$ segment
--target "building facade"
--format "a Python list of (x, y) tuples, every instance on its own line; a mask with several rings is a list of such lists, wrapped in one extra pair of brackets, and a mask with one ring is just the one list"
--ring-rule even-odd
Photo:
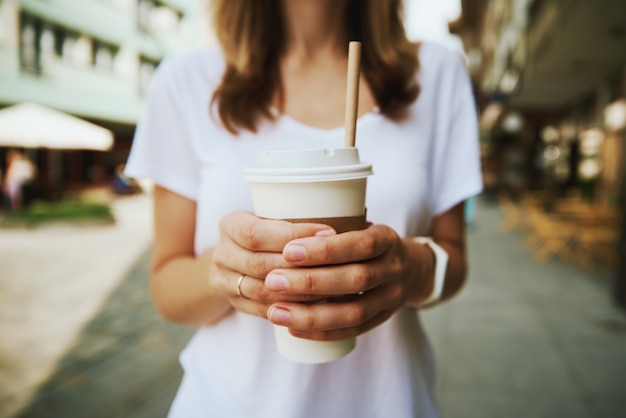
[[(115, 147), (109, 152), (59, 151), (64, 180), (78, 183), (106, 178), (113, 170), (115, 165), (125, 160), (151, 75), (162, 58), (167, 55), (200, 45), (204, 38), (204, 3), (198, 0), (0, 0), (0, 108), (23, 102), (35, 102), (82, 118), (112, 130), (115, 136)], [(37, 162), (44, 177), (48, 170), (45, 163), (50, 157), (48, 150), (26, 150)]]
[[(609, 0), (586, 1), (582, 0), (516, 0), (508, 2), (493, 0), (464, 0), (463, 15), (459, 20), (450, 24), (450, 29), (461, 36), (469, 58), (470, 70), (481, 108), (481, 126), (484, 142), (504, 148), (513, 148), (515, 153), (523, 153), (520, 184), (527, 188), (543, 188), (549, 173), (548, 166), (553, 167), (558, 181), (571, 188), (593, 180), (592, 199), (614, 203), (620, 191), (615, 180), (619, 175), (614, 157), (622, 154), (621, 145), (610, 143), (623, 127), (614, 119), (619, 119), (626, 90), (626, 2)], [(515, 176), (506, 172), (512, 168), (505, 160), (493, 164), (495, 187)], [(542, 152), (549, 146), (558, 146), (559, 157), (554, 161), (543, 161)], [(607, 121), (605, 115), (610, 109), (613, 121)]]
[[(486, 185), (495, 194), (511, 194), (515, 197), (541, 195), (551, 223), (543, 226), (544, 237), (564, 249), (573, 248), (577, 261), (590, 260), (590, 254), (597, 258), (596, 267), (617, 269), (616, 293), (621, 305), (626, 306), (626, 175), (624, 168), (626, 158), (626, 2), (610, 0), (462, 0), (463, 16), (450, 24), (451, 31), (461, 36), (469, 58), (470, 69), (480, 106), (480, 122)], [(587, 214), (587, 219), (576, 218), (564, 223), (575, 211), (579, 207), (577, 215)], [(544, 233), (553, 226), (553, 234)], [(563, 232), (571, 226), (571, 233)]]

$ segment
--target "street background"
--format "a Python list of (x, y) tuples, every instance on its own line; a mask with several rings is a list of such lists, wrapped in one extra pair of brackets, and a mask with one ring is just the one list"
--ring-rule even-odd
[[(626, 0), (404, 0), (406, 33), (411, 40), (436, 42), (463, 54), (473, 88), (477, 112), (484, 193), (467, 203), (470, 276), (466, 288), (455, 300), (421, 314), (437, 356), (437, 398), (444, 418), (535, 417), (626, 418), (626, 150)], [(0, 206), (0, 418), (164, 417), (181, 378), (178, 356), (194, 329), (166, 322), (154, 311), (147, 288), (152, 218), (150, 186), (122, 174), (152, 75), (164, 56), (216, 44), (207, 17), (206, 0), (0, 0), (0, 176), (3, 186), (18, 173), (21, 194), (3, 190)], [(85, 212), (93, 202), (112, 211), (113, 219), (56, 221), (29, 228), (19, 222), (20, 215), (52, 215), (56, 204), (75, 204)]]
[[(0, 335), (12, 337), (0, 339), (0, 417), (127, 417), (148, 418), (165, 416), (182, 374), (176, 357), (194, 330), (165, 322), (152, 308), (147, 289), (150, 236), (150, 196), (141, 195), (117, 199), (114, 204), (118, 224), (111, 226), (49, 228), (33, 231), (1, 231), (0, 238), (3, 271), (0, 282)], [(468, 231), (470, 278), (464, 291), (453, 301), (422, 314), (437, 355), (437, 398), (445, 418), (534, 417), (566, 417), (615, 418), (626, 416), (626, 351), (626, 315), (613, 304), (611, 295), (612, 277), (608, 271), (584, 270), (556, 259), (544, 264), (537, 264), (523, 244), (522, 235), (500, 231), (504, 218), (498, 205), (479, 197), (476, 218)]]

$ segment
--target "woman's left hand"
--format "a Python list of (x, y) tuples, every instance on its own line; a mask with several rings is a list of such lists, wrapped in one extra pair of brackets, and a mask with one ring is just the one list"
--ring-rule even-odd
[(288, 302), (276, 302), (268, 308), (268, 318), (275, 324), (289, 327), (292, 334), (299, 337), (317, 340), (339, 340), (356, 336), (376, 327), (387, 319), (408, 300), (420, 295), (432, 280), (427, 277), (434, 264), (428, 259), (430, 250), (418, 244), (401, 239), (393, 229), (383, 225), (371, 225), (365, 230), (348, 232), (331, 236), (302, 238), (291, 241), (284, 247), (283, 256), (294, 268), (275, 269), (266, 276), (265, 284), (271, 291), (288, 295), (337, 295), (324, 302), (311, 304)]

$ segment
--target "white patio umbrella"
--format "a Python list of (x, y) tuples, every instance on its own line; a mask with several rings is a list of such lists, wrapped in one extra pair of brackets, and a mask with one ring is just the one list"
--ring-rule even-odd
[(111, 131), (104, 128), (68, 114), (35, 103), (23, 103), (0, 110), (0, 146), (13, 147), (63, 149), (86, 149), (106, 151), (113, 146), (113, 135)]

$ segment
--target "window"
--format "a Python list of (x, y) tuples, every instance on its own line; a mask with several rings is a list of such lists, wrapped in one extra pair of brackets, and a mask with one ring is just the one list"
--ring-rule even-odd
[(8, 35), (7, 30), (8, 32), (8, 26), (6, 22), (4, 21), (6, 20), (4, 16), (6, 15), (3, 10), (3, 2), (4, 1), (0, 0), (0, 44), (7, 40)]
[(64, 61), (68, 62), (72, 62), (73, 58), (73, 53), (74, 47), (78, 38), (78, 36), (72, 33), (65, 32), (61, 38), (61, 57)]
[(68, 31), (64, 31), (59, 34), (59, 38), (55, 44), (60, 45), (60, 55), (63, 61), (84, 69), (93, 63), (93, 54), (92, 41), (89, 37)]
[(92, 40), (88, 37), (45, 22), (41, 19), (22, 12), (20, 19), (20, 64), (23, 72), (35, 74), (43, 74), (48, 70), (51, 63), (56, 57), (79, 67), (85, 67), (92, 64)]
[(179, 28), (183, 15), (180, 11), (174, 9), (164, 4), (157, 0), (138, 0), (137, 7), (137, 24), (139, 29), (145, 32), (149, 32), (161, 34), (166, 34), (175, 31)]
[(55, 49), (56, 44), (55, 37), (55, 32), (53, 28), (49, 25), (44, 25), (39, 37), (40, 53), (40, 62), (42, 69), (44, 73), (48, 70), (51, 62), (55, 57), (56, 54)]
[[(117, 75), (116, 67), (121, 46), (93, 38), (89, 36), (45, 21), (27, 13), (21, 13), (19, 23), (19, 48), (20, 66), (22, 72), (40, 75), (49, 72), (51, 64), (58, 60), (81, 69), (91, 68)], [(141, 78), (149, 80), (153, 68), (156, 64), (153, 60), (145, 59)], [(131, 61), (131, 70), (124, 70), (128, 74), (127, 78), (137, 77), (137, 56), (133, 54)]]
[(20, 17), (20, 63), (22, 71), (34, 74), (40, 74), (42, 71), (41, 60), (40, 37), (42, 30), (42, 22), (38, 19), (23, 13)]
[(153, 0), (138, 0), (137, 7), (137, 24), (139, 29), (146, 32), (149, 32), (150, 26), (150, 16), (152, 11), (155, 6)]
[(150, 28), (153, 33), (164, 35), (176, 32), (180, 25), (181, 19), (181, 15), (169, 7), (161, 6), (153, 8), (150, 14)]
[(148, 89), (152, 75), (158, 64), (158, 62), (154, 60), (142, 56), (140, 57), (139, 74), (138, 85), (140, 94), (145, 94)]
[(111, 44), (94, 39), (92, 49), (92, 61), (94, 66), (97, 70), (101, 70), (109, 72), (112, 72), (113, 68), (113, 64), (116, 56), (119, 50), (119, 48)]

